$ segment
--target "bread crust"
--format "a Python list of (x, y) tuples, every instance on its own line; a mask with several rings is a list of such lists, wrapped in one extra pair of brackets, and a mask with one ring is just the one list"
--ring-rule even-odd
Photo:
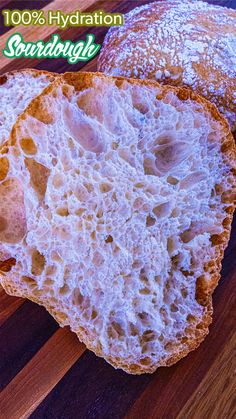
[[(160, 366), (169, 366), (175, 363), (190, 352), (198, 347), (208, 333), (208, 328), (212, 320), (212, 294), (218, 282), (220, 275), (221, 262), (224, 250), (227, 245), (230, 234), (230, 230), (235, 204), (236, 182), (234, 182), (227, 191), (222, 191), (222, 200), (228, 205), (228, 216), (224, 226), (224, 232), (216, 237), (212, 237), (212, 246), (216, 246), (218, 257), (205, 266), (206, 276), (201, 278), (196, 285), (196, 299), (204, 308), (204, 315), (197, 325), (192, 328), (191, 338), (187, 341), (184, 350), (177, 342), (171, 354), (160, 361), (157, 365), (145, 366), (134, 364), (130, 364), (116, 357), (105, 356), (102, 352), (101, 348), (96, 347), (82, 328), (76, 332), (80, 340), (84, 342), (88, 348), (92, 350), (95, 354), (104, 358), (116, 368), (121, 368), (127, 372), (133, 374), (152, 373)], [(160, 93), (157, 97), (161, 100), (167, 92), (173, 92), (183, 101), (190, 99), (202, 105), (209, 114), (218, 122), (222, 125), (224, 134), (221, 139), (222, 142), (221, 147), (223, 158), (232, 171), (235, 177), (236, 172), (235, 168), (236, 154), (236, 150), (233, 138), (228, 124), (220, 114), (214, 105), (190, 90), (171, 86), (162, 86), (155, 81), (128, 79), (121, 77), (114, 77), (117, 84), (126, 80), (130, 83), (138, 86), (142, 85), (146, 86), (160, 88)], [(27, 114), (32, 115), (38, 115), (40, 111), (39, 108), (40, 101), (43, 96), (49, 94), (56, 86), (65, 85), (71, 85), (78, 91), (91, 87), (95, 76), (99, 77), (105, 81), (110, 78), (100, 73), (80, 73), (79, 76), (75, 73), (67, 73), (63, 76), (59, 76), (52, 84), (48, 86), (40, 96), (31, 102), (25, 111), (18, 119), (12, 131), (9, 145), (14, 144), (17, 130), (19, 129), (21, 121)], [(24, 296), (42, 305), (41, 300), (31, 296), (26, 289), (24, 294), (14, 287), (14, 272), (6, 273), (7, 269), (5, 267), (5, 274), (1, 272), (1, 281), (4, 288), (9, 294), (19, 296)], [(61, 325), (63, 325), (59, 314), (49, 301), (43, 304), (46, 308)], [(48, 118), (47, 112), (39, 116), (46, 119)], [(211, 281), (208, 277), (210, 273)]]
[(236, 77), (235, 66), (236, 34), (235, 30), (236, 22), (236, 11), (219, 6), (211, 5), (201, 1), (181, 0), (168, 0), (154, 2), (134, 9), (126, 15), (124, 26), (111, 28), (105, 38), (98, 60), (98, 70), (110, 75), (153, 79), (158, 81), (162, 84), (167, 84), (190, 88), (215, 104), (228, 120), (232, 130), (236, 135)]
[(55, 78), (56, 77), (58, 76), (57, 73), (49, 72), (45, 70), (40, 70), (28, 68), (24, 69), (18, 70), (13, 70), (8, 72), (1, 75), (0, 76), (0, 86), (4, 85), (12, 76), (23, 74), (28, 74), (36, 78), (42, 75), (43, 75), (47, 76), (48, 80), (52, 82)]
[[(38, 77), (39, 75), (44, 74), (46, 75), (53, 81), (56, 76), (58, 76), (58, 74), (53, 72), (49, 72), (45, 70), (39, 70), (31, 68), (23, 68), (25, 69), (17, 70), (12, 70), (1, 75), (0, 76), (0, 80), (7, 78), (13, 75), (22, 74), (29, 74), (35, 76), (33, 77)], [(4, 83), (0, 82), (0, 85)]]

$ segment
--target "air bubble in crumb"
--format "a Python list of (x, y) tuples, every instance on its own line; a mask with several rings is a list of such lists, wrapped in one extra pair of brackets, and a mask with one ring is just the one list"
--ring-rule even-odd
[(179, 181), (178, 180), (178, 179), (172, 176), (168, 176), (167, 178), (167, 182), (172, 185), (177, 185)]
[(1, 157), (0, 160), (0, 181), (4, 180), (6, 177), (8, 173), (9, 169), (9, 162), (7, 158), (8, 157)]
[(149, 215), (148, 217), (147, 215), (146, 222), (146, 226), (149, 227), (153, 227), (151, 226), (155, 225), (156, 221), (155, 218), (154, 218)]
[(100, 184), (100, 190), (102, 193), (106, 193), (112, 190), (112, 188), (113, 188), (111, 184), (103, 182), (103, 183)]
[(58, 215), (63, 217), (67, 217), (69, 214), (68, 208), (62, 207), (61, 208), (57, 208), (57, 211), (56, 211)]
[(60, 174), (56, 174), (53, 178), (52, 182), (53, 186), (57, 189), (62, 187), (64, 183), (63, 180), (63, 176)]
[(107, 243), (112, 243), (113, 241), (113, 237), (110, 235), (108, 235), (105, 241)]
[(59, 288), (59, 292), (61, 295), (65, 295), (68, 294), (68, 293), (70, 290), (69, 286), (66, 284), (64, 284), (63, 287)]
[(26, 155), (35, 155), (37, 152), (37, 148), (32, 138), (22, 138), (20, 141), (20, 145), (23, 151)]
[(32, 251), (31, 262), (32, 260), (31, 271), (32, 275), (36, 276), (41, 275), (44, 269), (46, 261), (45, 262), (45, 257), (36, 249)]
[(104, 258), (101, 253), (100, 254), (97, 250), (94, 254), (93, 259), (93, 263), (95, 266), (99, 266), (103, 264), (104, 260)]
[(171, 312), (177, 312), (178, 311), (178, 307), (174, 304), (171, 304), (170, 309), (171, 307)]
[(158, 205), (153, 208), (153, 212), (156, 216), (158, 218), (164, 217), (168, 216), (170, 212), (171, 204), (170, 202), (166, 202)]

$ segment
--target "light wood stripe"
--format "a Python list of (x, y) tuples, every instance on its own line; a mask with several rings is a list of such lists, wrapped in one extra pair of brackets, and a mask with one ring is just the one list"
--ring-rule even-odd
[(0, 287), (0, 326), (16, 311), (18, 307), (19, 307), (23, 304), (24, 300), (23, 299), (14, 297), (7, 295), (1, 286)]
[[(16, 27), (8, 31), (0, 37), (0, 52), (5, 47), (8, 37), (17, 32), (21, 33), (25, 41), (31, 41), (44, 40), (50, 37), (54, 32), (58, 30), (57, 26), (47, 26), (28, 26), (30, 27), (20, 26)], [(80, 0), (76, 7), (73, 1), (60, 0), (56, 0), (50, 3), (42, 9), (46, 15), (48, 10), (63, 10), (64, 13), (68, 13), (73, 11), (77, 9), (83, 11), (95, 4), (94, 0)], [(14, 66), (18, 59), (10, 59), (1, 55), (0, 69), (2, 69), (6, 66), (10, 64), (14, 67)]]
[[(96, 71), (97, 67), (98, 56), (95, 57), (95, 58), (91, 60), (85, 65), (83, 67), (81, 70), (82, 71), (91, 72), (89, 71), (93, 72)], [(73, 71), (72, 69), (71, 71)]]
[(30, 361), (16, 376), (2, 392), (0, 396), (0, 419), (26, 419), (37, 407), (41, 402), (55, 386), (78, 359), (82, 355), (86, 348), (68, 328), (64, 328), (57, 331), (37, 353)]
[(177, 418), (178, 419), (194, 419), (215, 418), (219, 418), (219, 412), (221, 418), (232, 419), (236, 417), (236, 334), (236, 332), (225, 346), (207, 373), (202, 381), (183, 408)]

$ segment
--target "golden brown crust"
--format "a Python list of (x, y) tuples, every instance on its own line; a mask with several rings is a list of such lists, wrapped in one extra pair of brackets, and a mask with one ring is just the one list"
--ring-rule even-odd
[(24, 69), (18, 70), (13, 70), (3, 74), (4, 75), (0, 75), (0, 85), (4, 84), (10, 76), (22, 73), (23, 74), (29, 74), (33, 76), (34, 77), (38, 77), (38, 76), (43, 74), (47, 76), (52, 81), (57, 77), (57, 73), (49, 72), (45, 70), (40, 70), (28, 68)]
[[(229, 239), (230, 229), (235, 202), (232, 202), (232, 197), (235, 192), (235, 181), (227, 191), (219, 191), (225, 204), (231, 204), (228, 211), (227, 221), (224, 222), (224, 232), (217, 237), (212, 237), (212, 246), (217, 246), (218, 250), (218, 257), (209, 264), (205, 266), (205, 272), (211, 276), (211, 280), (203, 277), (197, 281), (196, 290), (196, 297), (198, 302), (204, 306), (204, 314), (200, 322), (189, 327), (189, 331), (188, 335), (191, 336), (183, 345), (181, 341), (173, 342), (172, 352), (174, 355), (167, 356), (156, 365), (149, 366), (144, 364), (140, 365), (126, 363), (119, 358), (105, 357), (100, 347), (95, 348), (93, 342), (90, 342), (86, 332), (82, 328), (76, 331), (77, 335), (86, 345), (90, 349), (98, 355), (103, 357), (116, 368), (121, 368), (130, 373), (134, 374), (138, 374), (155, 371), (158, 366), (168, 366), (173, 364), (193, 350), (198, 347), (208, 333), (208, 327), (211, 322), (212, 308), (212, 294), (218, 282), (222, 256)], [(171, 91), (178, 95), (181, 100), (186, 100), (190, 99), (202, 105), (206, 111), (210, 113), (215, 120), (221, 123), (225, 135), (222, 138), (222, 147), (223, 159), (228, 166), (234, 168), (236, 159), (236, 151), (234, 141), (227, 123), (214, 106), (207, 101), (191, 91), (184, 88), (180, 88), (168, 86), (161, 86), (155, 81), (128, 79), (121, 77), (114, 77), (115, 80), (118, 85), (124, 81), (132, 84), (139, 85), (152, 86), (160, 89), (159, 98), (162, 99), (166, 93)], [(16, 123), (13, 132), (11, 139), (14, 143), (14, 133), (20, 125), (20, 121), (26, 113), (33, 115), (38, 111), (39, 98), (51, 92), (58, 86), (62, 85), (66, 86), (71, 85), (77, 90), (82, 90), (93, 86), (95, 75), (103, 79), (109, 81), (108, 77), (99, 73), (80, 73), (79, 77), (74, 73), (67, 73), (60, 77), (47, 87), (37, 100), (32, 101), (24, 113)], [(14, 286), (14, 273), (1, 272), (2, 278), (2, 283), (7, 292), (13, 295), (19, 295), (17, 290)], [(44, 306), (56, 319), (61, 324), (68, 324), (67, 320), (62, 317), (62, 313), (58, 313), (56, 309), (51, 304), (51, 302), (44, 302)], [(40, 304), (40, 298), (32, 297), (26, 290), (24, 296)], [(64, 89), (66, 95), (69, 95), (69, 89)]]

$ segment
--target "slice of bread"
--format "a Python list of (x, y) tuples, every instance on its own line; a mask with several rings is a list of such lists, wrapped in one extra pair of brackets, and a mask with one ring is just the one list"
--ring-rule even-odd
[(152, 81), (131, 80), (94, 73), (68, 73), (51, 84), (41, 95), (34, 99), (15, 124), (8, 145), (1, 153), (7, 167), (5, 178), (0, 185), (0, 238), (3, 250), (0, 255), (1, 283), (8, 293), (28, 298), (44, 306), (62, 326), (68, 325), (89, 348), (114, 366), (135, 374), (155, 371), (157, 367), (173, 364), (199, 345), (208, 332), (212, 311), (212, 293), (220, 277), (221, 260), (229, 238), (236, 189), (235, 170), (236, 153), (234, 142), (227, 123), (212, 104), (186, 89), (162, 86)]
[(24, 111), (27, 106), (34, 97), (41, 93), (44, 88), (55, 78), (54, 74), (45, 71), (41, 71), (30, 69), (10, 72), (0, 76), (0, 145), (4, 143), (4, 141), (8, 139), (10, 132), (19, 114)]

